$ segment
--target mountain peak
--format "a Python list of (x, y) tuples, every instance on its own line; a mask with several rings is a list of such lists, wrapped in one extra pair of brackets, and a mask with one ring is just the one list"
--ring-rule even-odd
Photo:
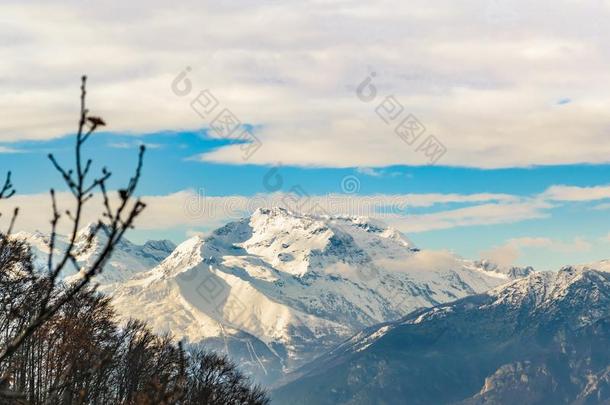
[[(95, 276), (95, 280), (103, 289), (114, 283), (122, 282), (141, 272), (152, 269), (156, 266), (172, 252), (175, 247), (171, 241), (149, 241), (142, 245), (137, 245), (124, 238), (116, 246), (109, 261), (105, 265), (103, 271)], [(70, 282), (79, 278), (83, 275), (76, 272), (80, 269), (85, 269), (96, 261), (107, 239), (105, 224), (98, 230), (99, 224), (92, 221), (79, 230), (75, 242), (75, 252), (78, 268), (71, 263), (64, 268), (60, 275), (65, 281)], [(49, 251), (50, 235), (39, 232), (32, 233), (21, 232), (15, 236), (28, 242), (33, 252), (35, 269), (46, 271)], [(59, 255), (68, 248), (70, 241), (70, 236), (59, 234), (55, 238), (54, 254)]]
[(298, 214), (283, 207), (275, 206), (276, 207), (264, 208), (258, 208), (254, 211), (252, 215), (253, 217), (258, 216), (297, 216)]
[[(106, 241), (110, 232), (110, 229), (108, 225), (97, 222), (89, 222), (77, 232), (76, 243), (85, 244), (90, 240), (91, 242), (95, 243), (95, 241)], [(122, 244), (125, 241), (121, 241)], [(125, 242), (128, 244), (130, 242)]]
[(162, 332), (177, 312), (182, 322), (173, 331), (176, 336), (195, 342), (224, 339), (223, 327), (255, 337), (270, 351), (278, 355), (288, 368), (321, 354), (363, 327), (400, 318), (413, 309), (432, 306), (486, 290), (506, 281), (506, 277), (499, 277), (480, 270), (467, 261), (452, 256), (452, 260), (419, 251), (398, 231), (379, 221), (363, 217), (301, 214), (281, 208), (258, 209), (249, 217), (228, 223), (204, 237), (196, 236), (182, 243), (156, 268), (140, 275), (116, 291), (116, 306), (121, 314), (132, 316), (135, 305), (142, 307), (141, 316)]
[(319, 234), (328, 229), (336, 233), (351, 233), (350, 228), (356, 229), (362, 231), (372, 234), (377, 234), (381, 237), (391, 239), (400, 240), (404, 246), (413, 246), (412, 242), (398, 230), (389, 226), (381, 220), (365, 216), (343, 215), (318, 214), (312, 213), (300, 213), (280, 207), (274, 207), (270, 208), (260, 208), (255, 211), (250, 218), (250, 223), (255, 225), (286, 220), (288, 225), (293, 225), (299, 222), (318, 225), (320, 229), (315, 230)]
[(393, 229), (380, 220), (365, 216), (349, 215), (339, 215), (315, 213), (301, 213), (287, 209), (283, 207), (275, 206), (276, 207), (264, 208), (257, 208), (250, 217), (254, 219), (264, 217), (272, 218), (276, 217), (296, 219), (307, 220), (316, 220), (325, 222), (334, 221), (342, 221), (370, 229), (372, 231), (382, 231), (386, 229)]

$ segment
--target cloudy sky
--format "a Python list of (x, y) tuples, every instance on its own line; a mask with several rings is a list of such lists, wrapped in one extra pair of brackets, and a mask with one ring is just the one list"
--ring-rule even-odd
[(85, 72), (90, 78), (88, 100), (91, 111), (107, 120), (107, 131), (92, 139), (89, 147), (96, 160), (113, 168), (119, 183), (132, 170), (138, 144), (149, 145), (141, 192), (150, 205), (132, 238), (165, 237), (178, 241), (263, 205), (291, 205), (290, 193), (304, 195), (327, 211), (378, 216), (405, 232), (422, 248), (449, 249), (468, 257), (488, 257), (503, 263), (532, 264), (540, 268), (610, 258), (610, 109), (609, 0), (540, 2), (495, 0), (477, 1), (272, 1), (252, 2), (83, 1), (41, 2), (4, 0), (0, 5), (0, 171), (12, 170), (19, 195), (12, 203), (25, 207), (17, 226), (27, 230), (48, 228), (48, 187), (60, 185), (45, 156), (50, 151), (67, 160), (77, 117), (79, 76)]

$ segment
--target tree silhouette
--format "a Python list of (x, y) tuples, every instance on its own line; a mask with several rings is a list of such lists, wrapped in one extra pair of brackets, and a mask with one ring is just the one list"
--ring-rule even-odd
[[(62, 166), (52, 154), (48, 157), (73, 196), (74, 206), (70, 209), (63, 209), (58, 206), (54, 189), (50, 190), (52, 206), (51, 231), (47, 246), (49, 250), (45, 269), (35, 268), (29, 245), (11, 234), (20, 211), (16, 208), (12, 213), (6, 231), (0, 231), (0, 404), (195, 404), (262, 405), (268, 403), (265, 392), (245, 378), (228, 359), (212, 354), (200, 352), (188, 355), (171, 335), (157, 336), (142, 322), (133, 320), (121, 326), (111, 305), (111, 299), (97, 292), (91, 285), (93, 277), (101, 273), (114, 250), (146, 205), (134, 194), (141, 176), (145, 147), (140, 148), (135, 172), (124, 188), (118, 190), (118, 203), (113, 204), (107, 186), (112, 173), (104, 167), (98, 177), (91, 177), (92, 159), (84, 159), (84, 145), (95, 131), (106, 124), (102, 118), (90, 115), (86, 105), (86, 76), (81, 81), (80, 115), (75, 142), (75, 158), (73, 167)], [(104, 242), (94, 260), (86, 265), (77, 260), (83, 242), (78, 237), (86, 204), (97, 195), (103, 204), (94, 228), (86, 237), (85, 246), (90, 246), (101, 231), (105, 234)], [(67, 245), (56, 253), (59, 223), (67, 219), (69, 231)], [(13, 196), (15, 191), (9, 171), (0, 189), (0, 202)], [(60, 281), (60, 275), (68, 265), (77, 271), (79, 278), (67, 284)]]

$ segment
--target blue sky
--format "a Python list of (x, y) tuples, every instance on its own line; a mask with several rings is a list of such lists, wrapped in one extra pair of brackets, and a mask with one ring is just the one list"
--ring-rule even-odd
[[(110, 7), (103, 2), (5, 0), (0, 5), (0, 171), (12, 169), (19, 194), (12, 202), (23, 207), (19, 228), (29, 230), (47, 227), (48, 187), (61, 185), (45, 156), (51, 151), (61, 160), (70, 159), (77, 110), (80, 74), (88, 74), (88, 107), (108, 122), (107, 131), (91, 138), (88, 147), (96, 161), (113, 168), (117, 188), (133, 169), (139, 143), (149, 145), (140, 192), (149, 204), (132, 239), (169, 238), (177, 242), (243, 215), (258, 205), (286, 201), (286, 192), (306, 192), (313, 202), (334, 213), (375, 215), (406, 233), (422, 248), (449, 249), (470, 258), (488, 257), (504, 264), (531, 264), (539, 268), (556, 268), (562, 264), (589, 262), (609, 257), (610, 165), (610, 47), (610, 0), (580, 2), (557, 0), (550, 11), (546, 3), (523, 0), (353, 1), (327, 2), (294, 0), (257, 2), (182, 0), (179, 5), (161, 0), (135, 0)], [(247, 135), (240, 143), (213, 129), (216, 117), (229, 118)], [(280, 174), (283, 187), (271, 190), (264, 183)], [(68, 204), (68, 193), (58, 198)]]
[[(522, 168), (486, 169), (451, 167), (439, 165), (415, 166), (393, 166), (378, 168), (325, 168), (290, 166), (282, 166), (282, 172), (294, 182), (317, 194), (337, 193), (342, 191), (340, 186), (342, 178), (348, 175), (358, 176), (360, 183), (360, 192), (365, 194), (444, 193), (470, 194), (483, 192), (512, 194), (525, 196), (542, 192), (552, 185), (562, 184), (586, 187), (610, 184), (610, 165), (579, 164), (581, 165), (537, 166)], [(170, 193), (189, 188), (204, 187), (212, 195), (223, 196), (236, 194), (252, 195), (266, 191), (261, 180), (272, 165), (234, 164), (218, 164), (198, 160), (197, 156), (233, 143), (228, 140), (213, 139), (204, 128), (197, 131), (177, 132), (168, 131), (138, 136), (126, 135), (104, 132), (92, 137), (87, 146), (96, 161), (113, 167), (115, 172), (129, 174), (134, 164), (134, 154), (140, 144), (147, 144), (146, 175), (140, 186), (140, 191), (145, 194)], [(34, 193), (48, 188), (49, 184), (57, 183), (57, 174), (49, 169), (48, 153), (52, 153), (60, 160), (70, 160), (73, 153), (73, 136), (67, 135), (59, 138), (46, 141), (6, 142), (1, 145), (14, 150), (14, 153), (2, 153), (3, 166), (14, 168), (14, 178), (22, 193)]]
[[(419, 246), (432, 249), (447, 249), (469, 258), (488, 257), (490, 251), (520, 265), (530, 264), (540, 268), (555, 268), (563, 264), (586, 262), (607, 258), (610, 245), (608, 215), (610, 208), (602, 206), (605, 201), (610, 202), (610, 191), (604, 189), (600, 198), (594, 198), (587, 188), (610, 184), (610, 165), (573, 165), (499, 169), (481, 169), (440, 166), (394, 166), (379, 168), (327, 168), (284, 166), (278, 168), (284, 182), (279, 190), (267, 190), (263, 179), (272, 167), (268, 165), (210, 163), (199, 160), (197, 156), (231, 144), (226, 140), (213, 139), (205, 129), (186, 132), (162, 132), (139, 136), (101, 133), (90, 139), (87, 150), (97, 163), (105, 163), (115, 174), (115, 187), (123, 184), (134, 165), (137, 146), (142, 143), (148, 145), (143, 178), (139, 190), (143, 196), (164, 196), (189, 190), (204, 197), (262, 196), (274, 191), (287, 193), (296, 184), (313, 196), (340, 195), (354, 199), (367, 196), (438, 195), (425, 204), (405, 205), (400, 222), (395, 218), (380, 218), (403, 230)], [(62, 189), (57, 173), (53, 171), (46, 155), (51, 152), (61, 161), (68, 162), (72, 157), (72, 135), (41, 141), (10, 142), (2, 145), (15, 152), (1, 154), (2, 169), (12, 169), (18, 192), (27, 195), (43, 194), (50, 185)], [(581, 201), (552, 200), (552, 206), (531, 215), (513, 217), (510, 211), (491, 218), (476, 213), (463, 224), (453, 223), (434, 230), (436, 218), (430, 218), (430, 230), (423, 216), (453, 212), (461, 209), (488, 205), (488, 197), (477, 201), (444, 201), (438, 196), (449, 195), (467, 196), (486, 193), (528, 200), (538, 198), (555, 185), (574, 185), (578, 197), (560, 198), (585, 200)], [(188, 218), (147, 226), (133, 233), (131, 238), (140, 241), (150, 238), (169, 238), (178, 243), (195, 232), (205, 232), (235, 215), (218, 213), (212, 217), (200, 216), (190, 223)], [(358, 185), (355, 193), (346, 193), (341, 184), (345, 178), (354, 178)], [(417, 229), (409, 232), (409, 220), (413, 215), (420, 218)], [(179, 209), (184, 210), (184, 202), (178, 199)], [(244, 214), (251, 208), (240, 206)]]

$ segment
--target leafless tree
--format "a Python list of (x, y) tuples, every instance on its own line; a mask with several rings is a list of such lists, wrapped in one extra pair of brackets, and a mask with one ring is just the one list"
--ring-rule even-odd
[[(31, 318), (5, 346), (0, 349), (0, 365), (11, 357), (30, 336), (89, 284), (94, 276), (101, 272), (116, 246), (146, 205), (133, 195), (141, 175), (142, 164), (145, 147), (140, 148), (136, 170), (125, 188), (118, 190), (119, 200), (117, 207), (112, 205), (106, 183), (112, 175), (104, 166), (99, 176), (90, 179), (91, 159), (83, 159), (83, 146), (92, 134), (100, 127), (106, 125), (102, 118), (90, 115), (86, 105), (86, 76), (83, 76), (81, 86), (80, 115), (76, 137), (74, 167), (68, 168), (61, 165), (52, 154), (48, 155), (52, 164), (60, 174), (74, 198), (74, 208), (60, 213), (54, 190), (50, 191), (53, 209), (51, 225), (47, 274), (42, 281), (42, 293)], [(107, 237), (105, 244), (92, 264), (84, 266), (77, 261), (78, 250), (76, 245), (79, 228), (82, 224), (85, 205), (97, 192), (102, 196), (104, 209), (100, 214), (95, 230), (89, 236), (89, 242), (96, 236), (97, 232), (105, 232)], [(68, 245), (55, 261), (55, 244), (59, 223), (65, 215), (71, 223)], [(57, 289), (59, 275), (68, 265), (72, 265), (80, 275), (80, 279), (64, 289)], [(0, 256), (7, 248), (19, 209), (15, 209), (6, 232), (0, 236)], [(0, 200), (9, 198), (15, 193), (9, 172), (3, 186), (0, 190)]]
[[(83, 159), (83, 145), (98, 128), (106, 124), (101, 118), (89, 115), (85, 105), (86, 80), (83, 76), (81, 88), (81, 111), (76, 139), (74, 168), (67, 169), (49, 154), (52, 164), (60, 174), (74, 198), (74, 208), (62, 211), (58, 206), (54, 189), (50, 191), (52, 204), (51, 234), (48, 240), (49, 254), (45, 269), (35, 269), (29, 245), (25, 241), (11, 236), (19, 210), (13, 210), (7, 230), (0, 232), (0, 403), (40, 405), (51, 404), (106, 404), (141, 405), (180, 404), (267, 405), (268, 400), (264, 391), (244, 377), (228, 359), (211, 353), (200, 352), (187, 356), (181, 344), (175, 344), (172, 335), (157, 336), (141, 321), (131, 321), (121, 326), (111, 305), (111, 299), (95, 291), (91, 279), (101, 272), (113, 251), (145, 206), (134, 194), (141, 174), (144, 147), (140, 149), (136, 170), (126, 187), (118, 191), (118, 203), (112, 204), (107, 187), (111, 173), (104, 167), (98, 177), (89, 179), (92, 161)], [(92, 264), (83, 266), (77, 259), (84, 243), (79, 235), (85, 205), (97, 193), (102, 197), (103, 209), (92, 232), (87, 235), (84, 245), (91, 245), (98, 232), (104, 232), (103, 245)], [(67, 246), (57, 254), (56, 245), (60, 220), (68, 218), (69, 230)], [(15, 194), (10, 171), (0, 189), (0, 202)], [(60, 273), (70, 265), (81, 275), (77, 280), (66, 284), (60, 280)]]
[(249, 380), (245, 378), (232, 362), (225, 357), (212, 352), (207, 352), (198, 350), (191, 354), (188, 371), (189, 378), (186, 393), (188, 404), (227, 405), (267, 405), (269, 401), (264, 390), (257, 386), (252, 386)]

